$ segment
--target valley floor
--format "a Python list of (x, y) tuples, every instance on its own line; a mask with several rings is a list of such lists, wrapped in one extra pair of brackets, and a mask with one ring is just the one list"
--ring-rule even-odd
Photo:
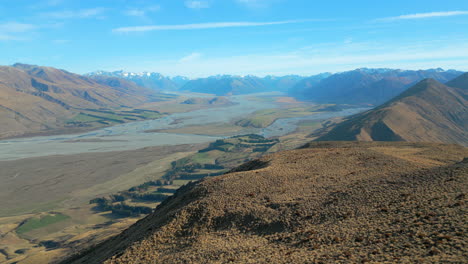
[[(270, 141), (250, 137), (228, 140), (224, 149), (211, 149), (202, 153), (197, 152), (208, 147), (208, 143), (149, 147), (135, 150), (87, 153), (37, 157), (22, 159), (0, 161), (1, 173), (0, 198), (3, 202), (0, 212), (0, 262), (11, 263), (46, 263), (63, 257), (118, 233), (142, 217), (143, 215), (133, 215), (123, 216), (117, 209), (119, 202), (110, 205), (112, 209), (99, 210), (100, 204), (90, 204), (90, 200), (101, 197), (110, 197), (123, 193), (127, 197), (145, 197), (149, 194), (170, 195), (179, 187), (204, 175), (218, 174), (237, 166), (248, 160), (260, 157), (264, 154), (297, 147), (312, 139), (308, 137), (311, 131), (322, 127), (322, 121), (299, 121), (295, 133)], [(204, 125), (192, 125), (176, 129), (170, 129), (159, 131), (164, 133), (191, 134), (199, 134), (225, 137), (258, 131), (259, 127), (249, 125), (242, 119), (236, 119), (228, 123), (211, 123)], [(276, 104), (279, 110), (259, 111), (244, 118), (248, 120), (267, 120), (259, 126), (267, 126), (278, 118), (311, 115), (320, 107), (296, 102), (277, 103), (273, 97), (268, 100)], [(190, 164), (200, 164), (208, 169), (197, 169), (182, 177), (174, 176), (168, 185), (156, 187), (152, 186), (142, 188), (145, 184), (168, 179), (168, 173), (186, 167)], [(142, 198), (125, 198), (124, 205), (133, 208), (155, 208), (161, 200), (142, 200)], [(225, 169), (217, 169), (209, 164), (220, 164)], [(132, 193), (123, 192), (137, 186), (137, 191)], [(81, 139), (85, 143), (93, 144), (98, 142)], [(182, 162), (180, 167), (172, 165), (176, 162)]]

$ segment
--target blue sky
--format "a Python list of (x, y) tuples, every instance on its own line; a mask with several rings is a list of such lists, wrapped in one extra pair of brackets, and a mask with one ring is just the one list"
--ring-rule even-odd
[(449, 0), (443, 1), (419, 0), (367, 1), (262, 0), (18, 0), (0, 0), (0, 65), (8, 65), (18, 62), (52, 66), (79, 73), (101, 70), (154, 71), (172, 76), (179, 75), (198, 77), (219, 74), (231, 74), (280, 75), (291, 74), (310, 75), (322, 72), (337, 72), (363, 67), (382, 67), (412, 69), (451, 68), (468, 71), (468, 0)]

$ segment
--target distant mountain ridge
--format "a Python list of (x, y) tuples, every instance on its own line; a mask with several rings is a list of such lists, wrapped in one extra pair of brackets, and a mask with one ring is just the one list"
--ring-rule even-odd
[(201, 78), (190, 81), (181, 88), (181, 90), (193, 92), (214, 94), (219, 96), (226, 95), (234, 95), (254, 93), (269, 92), (275, 91), (280, 92), (286, 92), (304, 78), (298, 75), (272, 76), (259, 77), (251, 75), (244, 76), (228, 75), (218, 75), (205, 78)]
[(181, 76), (170, 77), (164, 76), (162, 74), (154, 72), (142, 72), (140, 73), (128, 72), (120, 70), (111, 72), (105, 71), (96, 71), (91, 73), (85, 74), (91, 78), (97, 78), (100, 76), (105, 76), (116, 77), (124, 79), (133, 82), (138, 85), (144, 87), (156, 90), (178, 90), (189, 81), (189, 78)]
[(85, 75), (94, 78), (101, 76), (111, 76), (128, 80), (140, 86), (157, 90), (176, 91), (186, 91), (190, 92), (214, 94), (218, 96), (233, 95), (273, 91), (284, 92), (298, 99), (320, 103), (328, 103), (363, 104), (378, 105), (399, 94), (416, 83), (426, 78), (432, 78), (441, 82), (446, 82), (462, 74), (462, 72), (454, 70), (444, 70), (440, 68), (423, 70), (407, 70), (384, 68), (360, 68), (354, 70), (332, 74), (327, 72), (305, 77), (297, 75), (276, 76), (270, 75), (263, 77), (251, 75), (242, 76), (236, 75), (216, 75), (203, 78), (191, 79), (183, 76), (169, 77), (153, 72), (145, 72), (137, 73), (121, 71), (108, 72), (104, 71), (98, 71)]
[(290, 90), (290, 95), (302, 100), (313, 101), (319, 103), (341, 103), (366, 104), (379, 105), (399, 94), (416, 83), (426, 78), (431, 78), (444, 83), (457, 77), (463, 73), (455, 70), (444, 70), (439, 68), (435, 69), (423, 70), (377, 69), (360, 68), (355, 70), (338, 73), (331, 75), (327, 78), (319, 79), (312, 77), (307, 78), (303, 80)]
[(351, 117), (343, 122), (338, 124), (326, 134), (316, 140), (321, 141), (399, 141), (455, 143), (468, 146), (468, 72), (444, 85), (433, 79), (426, 79), (421, 81), (394, 98), (374, 109)]

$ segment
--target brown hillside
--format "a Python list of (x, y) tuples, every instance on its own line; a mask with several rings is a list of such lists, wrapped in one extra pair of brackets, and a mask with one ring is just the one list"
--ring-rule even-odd
[(150, 100), (152, 95), (150, 91), (134, 85), (126, 87), (108, 85), (100, 83), (87, 77), (48, 67), (20, 64), (15, 64), (14, 67), (0, 66), (0, 138), (19, 135), (26, 133), (63, 127), (66, 120), (76, 114), (79, 109), (113, 108), (123, 106), (134, 106)]
[[(337, 125), (326, 134), (316, 140), (321, 141), (334, 141), (338, 140), (351, 141), (355, 140), (364, 141), (399, 141), (456, 143), (468, 146), (468, 133), (467, 90), (446, 86), (432, 79), (426, 79), (407, 90), (395, 98), (375, 109), (356, 115)], [(457, 84), (462, 86), (467, 79), (465, 74), (455, 80)]]
[(468, 150), (460, 146), (416, 143), (383, 143), (315, 142), (301, 149), (274, 154), (246, 164), (226, 175), (211, 178), (183, 187), (171, 198), (162, 203), (153, 214), (141, 220), (119, 235), (63, 263), (302, 263), (349, 263), (380, 262), (404, 263), (429, 262), (466, 262), (468, 237), (466, 198), (468, 190)]

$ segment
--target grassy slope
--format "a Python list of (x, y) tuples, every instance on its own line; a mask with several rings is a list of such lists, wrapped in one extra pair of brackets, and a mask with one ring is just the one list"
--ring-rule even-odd
[(397, 141), (439, 142), (467, 144), (468, 138), (466, 131), (468, 127), (468, 121), (466, 115), (467, 102), (464, 93), (457, 89), (443, 85), (434, 80), (424, 80), (390, 101), (375, 109), (351, 117), (347, 120), (337, 125), (329, 132), (317, 140), (325, 140)]
[(155, 213), (140, 221), (117, 237), (87, 251), (73, 262), (68, 260), (63, 263), (114, 263), (150, 263), (157, 259), (163, 263), (217, 263), (221, 262), (254, 263), (303, 263), (336, 262), (344, 263), (385, 262), (413, 263), (418, 262), (464, 262), (466, 258), (464, 247), (467, 243), (466, 208), (464, 204), (466, 199), (468, 164), (459, 162), (468, 155), (466, 148), (450, 145), (395, 143), (313, 143), (302, 149), (278, 153), (244, 165), (233, 173), (205, 180), (182, 189), (171, 199), (159, 206)]

